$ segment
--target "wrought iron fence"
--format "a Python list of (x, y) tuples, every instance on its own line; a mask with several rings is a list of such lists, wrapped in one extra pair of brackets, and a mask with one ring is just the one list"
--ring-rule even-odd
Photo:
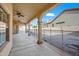
[[(53, 28), (54, 27), (49, 27), (47, 28), (42, 28), (42, 34), (43, 40), (52, 45), (62, 50), (71, 54), (72, 55), (79, 55), (79, 31), (78, 30), (66, 29), (66, 30), (61, 27), (57, 27)], [(32, 29), (31, 31), (33, 34), (34, 35), (37, 37), (39, 36), (37, 36), (38, 34), (38, 29)]]
[(61, 26), (60, 28), (56, 27), (58, 28), (54, 27), (56, 28), (48, 27), (50, 28), (43, 29), (43, 40), (58, 48), (62, 49), (62, 50), (67, 52), (71, 54), (72, 55), (79, 55), (79, 31), (74, 31), (73, 29), (73, 32), (71, 28), (71, 30), (67, 29), (69, 30), (64, 30)]

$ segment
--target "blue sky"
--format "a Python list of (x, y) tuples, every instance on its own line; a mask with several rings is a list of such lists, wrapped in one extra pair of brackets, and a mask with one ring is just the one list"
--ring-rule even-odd
[[(47, 23), (47, 21), (51, 20), (52, 18), (52, 20), (60, 14), (63, 10), (68, 9), (75, 8), (79, 8), (79, 3), (64, 3), (59, 6), (49, 11), (44, 15), (42, 19), (43, 23)], [(35, 20), (33, 20), (32, 23), (33, 25), (37, 25), (37, 21)]]

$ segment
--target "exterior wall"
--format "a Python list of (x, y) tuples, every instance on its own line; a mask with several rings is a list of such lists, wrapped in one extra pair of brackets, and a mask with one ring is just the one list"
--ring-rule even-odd
[(8, 43), (1, 49), (0, 54), (0, 55), (7, 56), (9, 53), (11, 49), (12, 45), (12, 15), (13, 9), (12, 8), (12, 4), (5, 3), (4, 5), (4, 3), (2, 4), (1, 5), (9, 15), (9, 19), (10, 21), (9, 24), (10, 24), (9, 28), (10, 26), (9, 31), (9, 39), (10, 39)]
[[(58, 17), (53, 23), (54, 23), (54, 26), (62, 26), (60, 25), (65, 26), (79, 26), (79, 14), (78, 13), (79, 11), (67, 11), (65, 12)], [(56, 24), (56, 23), (64, 21), (66, 23), (60, 24)]]

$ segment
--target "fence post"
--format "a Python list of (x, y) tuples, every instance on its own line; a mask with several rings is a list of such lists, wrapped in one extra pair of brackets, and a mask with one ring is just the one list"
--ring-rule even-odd
[(63, 35), (63, 29), (61, 25), (61, 29), (62, 39), (62, 48), (64, 51), (64, 47), (63, 44), (64, 46)]
[(50, 44), (51, 42), (51, 25), (50, 27)]

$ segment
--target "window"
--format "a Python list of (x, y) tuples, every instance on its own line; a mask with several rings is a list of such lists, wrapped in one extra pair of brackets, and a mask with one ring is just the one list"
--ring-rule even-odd
[(62, 22), (58, 22), (55, 24), (62, 24), (66, 22), (63, 21)]
[(8, 25), (8, 20), (7, 22), (8, 18), (8, 15), (2, 7), (0, 5), (0, 48), (7, 40), (6, 35), (7, 37), (6, 33), (7, 35), (7, 28), (9, 28)]

